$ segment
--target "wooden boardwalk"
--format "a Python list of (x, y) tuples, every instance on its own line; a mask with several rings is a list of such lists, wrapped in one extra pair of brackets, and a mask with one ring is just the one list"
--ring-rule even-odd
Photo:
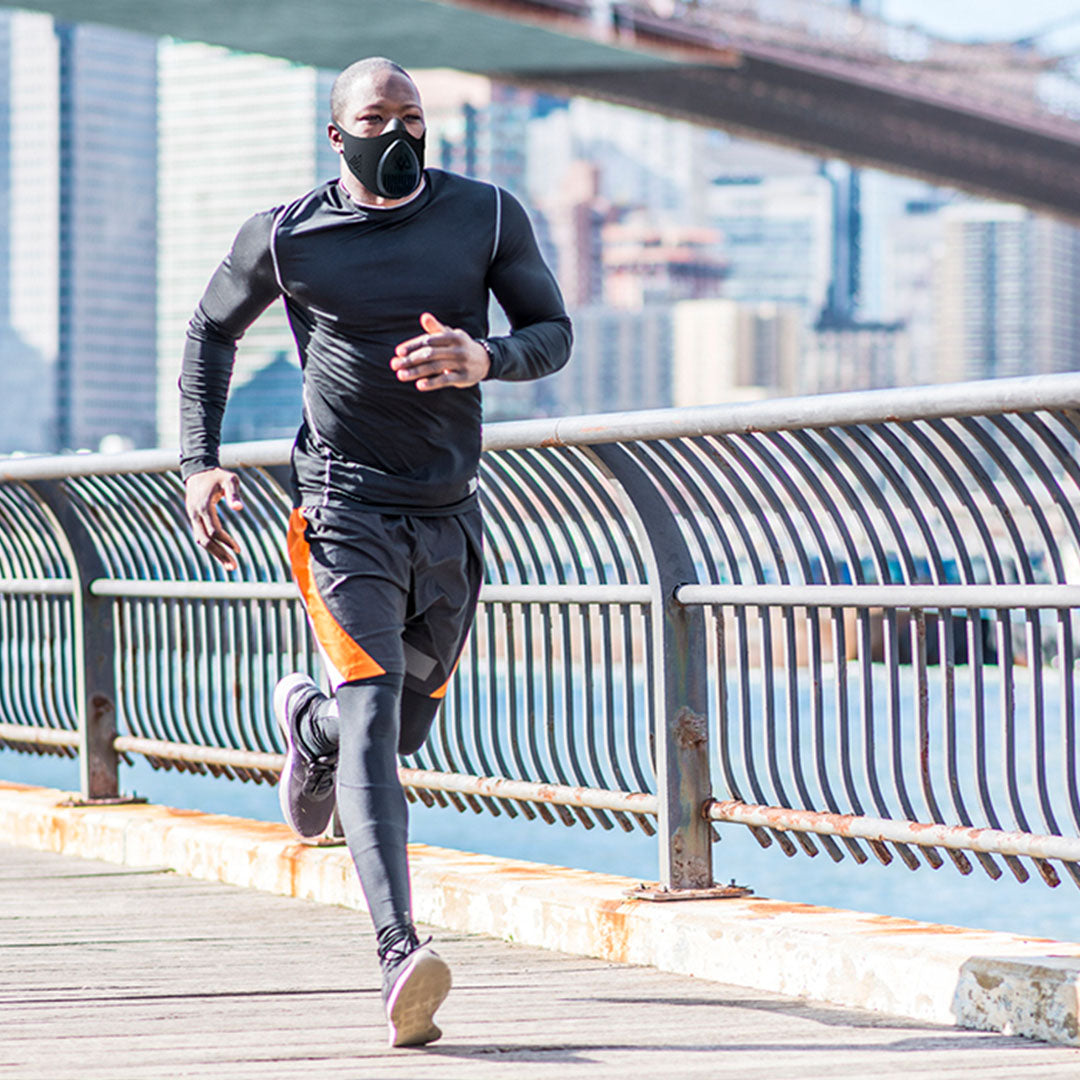
[(387, 1050), (367, 917), (348, 910), (179, 877), (0, 845), (0, 1080), (172, 1080), (180, 1077), (286, 1079), (304, 1078), (484, 1080), (489, 1077), (625, 1080), (634, 1075), (691, 1078), (913, 1080), (979, 1076), (979, 1080), (1080, 1076), (1080, 1052), (999, 1035), (931, 1027), (638, 968), (581, 959), (472, 936), (436, 932), (439, 948), (454, 968), (456, 987), (439, 1016), (446, 1037), (426, 1050)]

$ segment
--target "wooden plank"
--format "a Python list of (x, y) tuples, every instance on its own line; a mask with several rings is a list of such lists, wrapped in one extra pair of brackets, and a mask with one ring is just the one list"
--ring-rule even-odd
[(459, 933), (433, 932), (455, 972), (455, 989), (438, 1017), (448, 1035), (426, 1051), (387, 1050), (373, 937), (365, 915), (347, 910), (153, 872), (0, 846), (0, 1080), (156, 1080), (186, 1077), (286, 1080), (316, 1072), (320, 1079), (456, 1080), (527, 1076), (624, 1080), (633, 1072), (705, 1080), (729, 1073), (745, 1080), (800, 1080), (807, 1077), (947, 1080), (977, 1071), (982, 1079), (1080, 1076), (1080, 1052), (992, 1034), (939, 1028), (636, 968), (563, 955)]

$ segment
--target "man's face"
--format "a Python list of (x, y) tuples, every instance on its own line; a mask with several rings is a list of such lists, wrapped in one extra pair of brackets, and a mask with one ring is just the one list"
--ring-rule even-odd
[[(370, 137), (380, 135), (391, 120), (399, 119), (404, 123), (409, 134), (417, 139), (424, 134), (426, 124), (418, 90), (408, 77), (391, 69), (378, 71), (357, 81), (352, 88), (339, 123), (350, 134), (360, 137)], [(330, 125), (330, 139), (339, 153), (342, 148), (340, 134)]]

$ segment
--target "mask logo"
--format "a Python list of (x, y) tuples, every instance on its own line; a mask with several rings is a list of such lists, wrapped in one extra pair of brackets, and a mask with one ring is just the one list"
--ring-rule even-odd
[(425, 135), (414, 139), (400, 119), (394, 118), (380, 135), (371, 137), (354, 136), (335, 125), (343, 141), (345, 161), (353, 174), (371, 193), (388, 198), (403, 198), (416, 190), (422, 178), (423, 170)]

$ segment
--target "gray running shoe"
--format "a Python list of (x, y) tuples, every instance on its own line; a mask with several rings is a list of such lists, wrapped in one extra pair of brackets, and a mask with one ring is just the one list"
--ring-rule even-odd
[(421, 1046), (441, 1038), (442, 1031), (434, 1022), (434, 1014), (448, 995), (452, 980), (449, 966), (426, 942), (421, 945), (413, 931), (408, 937), (390, 948), (381, 958), (383, 969), (383, 998), (389, 1029), (389, 1046), (394, 1047)]
[(310, 676), (295, 672), (280, 680), (275, 687), (273, 702), (274, 713), (287, 745), (286, 759), (279, 782), (279, 800), (285, 820), (298, 835), (305, 838), (315, 838), (325, 832), (335, 809), (334, 782), (338, 754), (320, 756), (309, 754), (299, 738), (299, 717), (316, 699), (325, 697)]

